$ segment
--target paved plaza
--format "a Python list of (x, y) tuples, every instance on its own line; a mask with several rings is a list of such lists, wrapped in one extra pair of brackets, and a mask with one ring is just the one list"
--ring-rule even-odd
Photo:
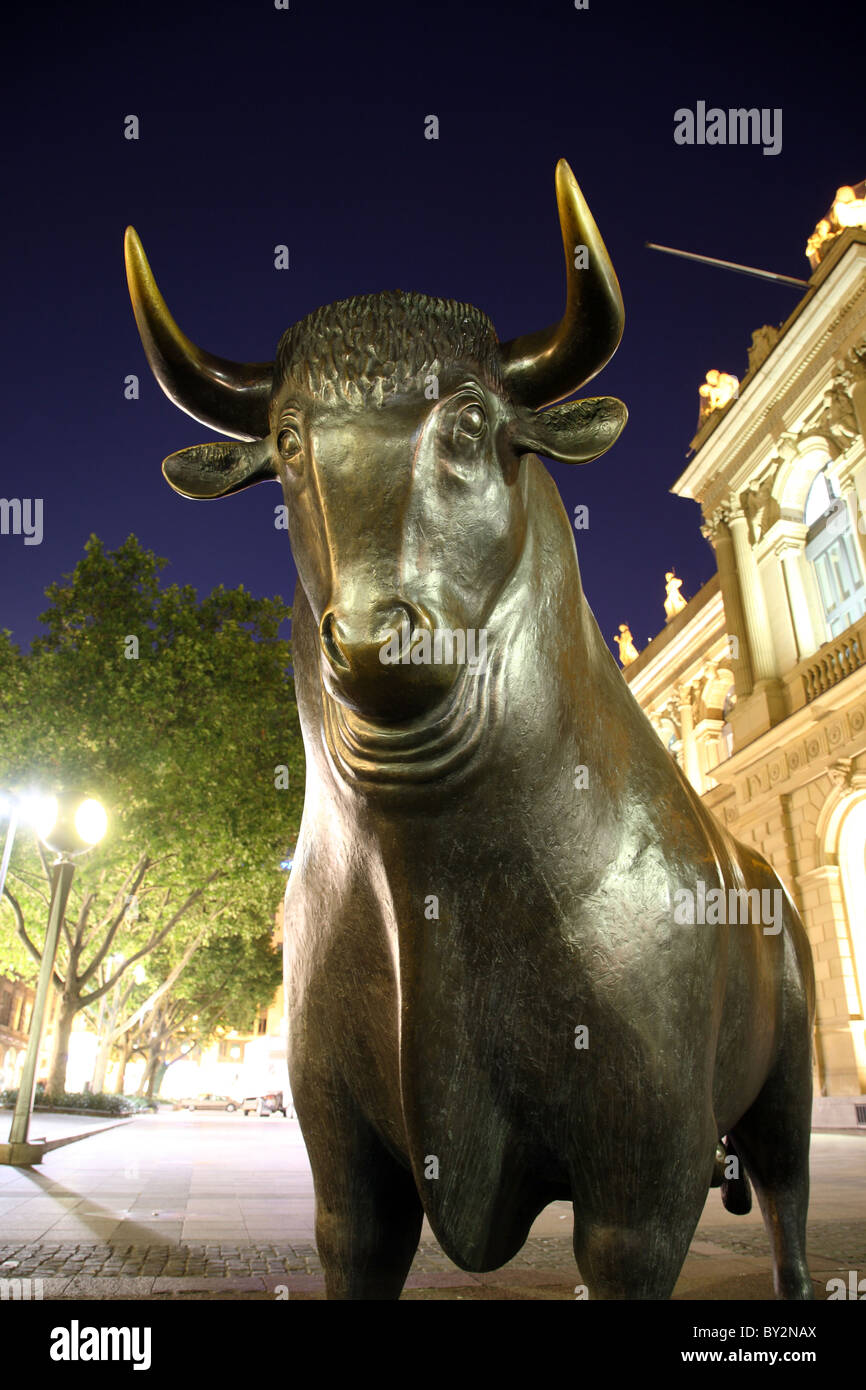
[[(144, 1116), (48, 1153), (41, 1167), (0, 1167), (0, 1278), (41, 1279), (44, 1299), (183, 1298), (272, 1299), (280, 1286), (294, 1299), (322, 1299), (323, 1281), (315, 1247), (312, 1179), (298, 1124), (281, 1118), (178, 1111)], [(481, 1275), (459, 1271), (440, 1250), (426, 1223), (404, 1295), (408, 1299), (572, 1299), (579, 1277), (571, 1250), (571, 1205), (558, 1201), (541, 1213), (524, 1248), (504, 1269)], [(826, 1298), (827, 1279), (854, 1271), (866, 1277), (866, 1133), (818, 1133), (814, 1134), (808, 1258), (818, 1298)], [(773, 1297), (768, 1246), (758, 1211), (736, 1218), (723, 1209), (718, 1191), (711, 1192), (674, 1295), (676, 1299), (722, 1300), (763, 1299)], [(94, 1122), (79, 1116), (35, 1115), (30, 1135), (50, 1139), (88, 1129)], [(11, 1115), (0, 1111), (0, 1130)]]

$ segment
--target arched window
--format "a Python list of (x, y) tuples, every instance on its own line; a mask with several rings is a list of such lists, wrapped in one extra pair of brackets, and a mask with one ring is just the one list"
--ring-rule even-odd
[(669, 753), (677, 764), (682, 768), (683, 764), (682, 747), (682, 742), (675, 729), (670, 735), (667, 741), (667, 748)]
[(866, 612), (866, 587), (856, 539), (852, 531), (847, 504), (837, 495), (832, 479), (823, 471), (817, 474), (808, 492), (804, 510), (804, 523), (809, 527), (806, 538), (805, 554), (814, 571), (826, 622), (828, 640), (842, 632)]
[(682, 749), (680, 736), (675, 724), (668, 714), (664, 714), (653, 724), (661, 741), (671, 756), (678, 764), (682, 765)]
[(804, 510), (804, 521), (806, 525), (810, 526), (821, 518), (838, 498), (832, 479), (821, 470), (814, 479), (809, 489)]

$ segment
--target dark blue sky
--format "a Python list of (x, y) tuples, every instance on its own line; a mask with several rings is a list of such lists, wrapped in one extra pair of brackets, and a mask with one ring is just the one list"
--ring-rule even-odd
[[(25, 643), (35, 634), (45, 586), (74, 566), (91, 531), (114, 547), (131, 531), (171, 563), (167, 576), (206, 591), (220, 582), (292, 599), (294, 573), (285, 533), (273, 528), (276, 484), (213, 503), (188, 503), (171, 493), (159, 470), (166, 453), (214, 436), (170, 405), (148, 373), (125, 287), (121, 240), (127, 222), (136, 225), (169, 305), (184, 331), (211, 351), (237, 359), (268, 360), (288, 324), (328, 300), (395, 287), (468, 300), (488, 312), (503, 339), (548, 324), (563, 307), (564, 277), (552, 179), (558, 157), (569, 159), (609, 247), (624, 293), (627, 326), (619, 354), (589, 390), (621, 396), (631, 423), (614, 451), (584, 468), (551, 465), (567, 505), (589, 504), (591, 526), (577, 538), (585, 588), (607, 639), (627, 619), (639, 646), (663, 626), (663, 571), (674, 564), (690, 597), (714, 570), (695, 505), (670, 495), (696, 425), (699, 383), (712, 365), (742, 376), (752, 328), (784, 319), (797, 301), (797, 291), (663, 257), (642, 245), (653, 240), (806, 278), (805, 241), (840, 184), (864, 178), (861, 59), (842, 11), (788, 3), (660, 4), (594, 0), (581, 12), (568, 0), (475, 4), (352, 3), (298, 0), (279, 12), (270, 0), (150, 1), (145, 5), (38, 6), (4, 23), (3, 117), (4, 415), (0, 496), (44, 498), (44, 541), (37, 547), (0, 535), (0, 623)], [(754, 147), (682, 147), (673, 143), (674, 110), (697, 103), (783, 109), (783, 149), (775, 158)], [(127, 373), (141, 376), (141, 400), (123, 400)], [(273, 269), (276, 243), (290, 246), (290, 270)], [(140, 140), (124, 140), (124, 117), (140, 118)], [(424, 139), (424, 117), (439, 116), (440, 140)]]

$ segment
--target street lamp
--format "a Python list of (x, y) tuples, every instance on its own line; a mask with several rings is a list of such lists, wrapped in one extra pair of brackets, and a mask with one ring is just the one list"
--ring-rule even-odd
[(16, 833), (20, 812), (19, 804), (16, 798), (0, 793), (0, 815), (8, 815), (9, 820), (2, 858), (0, 862), (0, 901), (2, 901), (8, 867)]
[[(56, 955), (60, 929), (63, 920), (75, 867), (74, 859), (90, 849), (101, 840), (107, 827), (107, 815), (101, 803), (79, 791), (63, 790), (54, 795), (26, 799), (21, 803), (43, 844), (58, 854), (51, 867), (51, 892), (49, 918), (32, 1015), (28, 1044), (9, 1136), (9, 1162), (29, 1162), (23, 1149), (28, 1147), (28, 1131), (34, 1096), (39, 1052), (48, 996)], [(18, 1156), (14, 1151), (16, 1144), (24, 1147)], [(8, 854), (4, 854), (4, 862), (8, 862)]]
[(107, 814), (99, 801), (78, 791), (64, 790), (55, 795), (44, 796), (34, 800), (31, 816), (35, 831), (46, 847), (55, 850), (61, 858), (78, 856), (90, 849), (103, 838), (107, 827)]

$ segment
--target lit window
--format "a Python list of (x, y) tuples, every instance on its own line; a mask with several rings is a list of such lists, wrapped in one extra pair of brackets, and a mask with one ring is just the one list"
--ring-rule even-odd
[(857, 541), (852, 531), (847, 504), (836, 495), (832, 481), (822, 472), (817, 475), (809, 490), (804, 511), (804, 520), (809, 528), (806, 539), (805, 555), (814, 570), (827, 628), (827, 637), (832, 638), (845, 630), (866, 612), (866, 590)]
[(832, 480), (822, 471), (817, 474), (810, 487), (807, 497), (804, 510), (804, 521), (806, 525), (810, 526), (824, 515), (837, 497)]

